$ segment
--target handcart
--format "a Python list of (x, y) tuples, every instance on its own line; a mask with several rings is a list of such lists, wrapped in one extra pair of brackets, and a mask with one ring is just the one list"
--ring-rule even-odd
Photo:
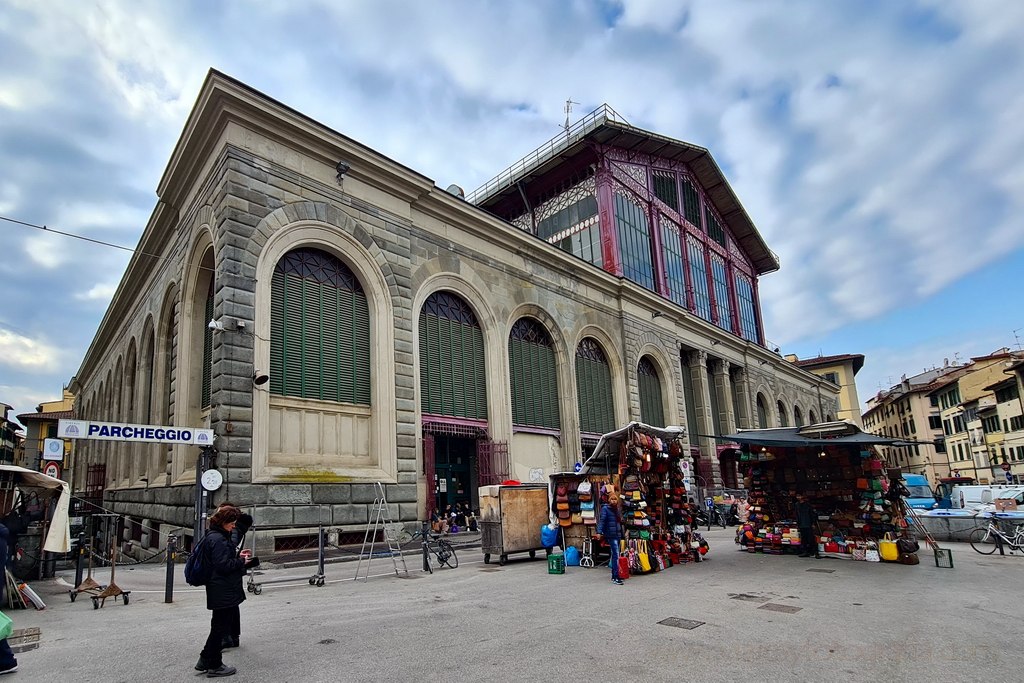
[(480, 487), (481, 543), (485, 564), (489, 563), (492, 555), (498, 556), (500, 567), (506, 564), (509, 554), (527, 552), (532, 560), (538, 550), (551, 551), (541, 545), (539, 529), (549, 521), (548, 488), (543, 484), (522, 484), (518, 485), (495, 485)]
[[(259, 596), (262, 592), (262, 586), (281, 583), (289, 583), (307, 579), (309, 585), (321, 587), (325, 585), (325, 563), (326, 531), (323, 521), (323, 506), (321, 506), (319, 516), (317, 540), (317, 563), (315, 573), (310, 576), (302, 575), (296, 575), (277, 577), (270, 579), (260, 579), (265, 572), (255, 567), (248, 570), (247, 574), (246, 591)], [(261, 528), (254, 523), (250, 540), (250, 549), (255, 556), (255, 546), (256, 532)], [(256, 507), (262, 508), (271, 506), (262, 505), (253, 507), (253, 516), (256, 520)]]

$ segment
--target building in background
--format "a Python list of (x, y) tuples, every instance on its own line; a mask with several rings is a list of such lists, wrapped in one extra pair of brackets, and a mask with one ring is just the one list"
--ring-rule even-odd
[[(59, 420), (73, 418), (75, 397), (68, 388), (64, 388), (61, 399), (42, 403), (36, 406), (36, 413), (20, 414), (17, 419), (25, 426), (24, 456), (26, 468), (43, 471), (42, 455), (45, 439), (56, 438)], [(60, 478), (67, 478), (69, 474), (64, 467), (69, 464), (73, 442), (64, 441), (64, 460), (58, 462)]]
[(9, 418), (9, 412), (13, 407), (0, 402), (0, 464), (18, 464), (17, 457), (21, 440), (18, 433), (21, 427), (18, 423)]
[(970, 476), (982, 483), (1005, 483), (1005, 476), (1001, 468), (1000, 449), (1004, 449), (1002, 424), (998, 416), (995, 392), (988, 387), (1007, 378), (1007, 373), (1022, 356), (1004, 348), (985, 356), (971, 358), (971, 362), (930, 393), (938, 399), (945, 441), (951, 469), (960, 476)]
[[(795, 354), (786, 355), (787, 360), (839, 387), (840, 406), (835, 418), (848, 421), (863, 429), (861, 414), (861, 406), (855, 380), (856, 375), (864, 365), (864, 356), (860, 354), (843, 354), (804, 359), (799, 359)], [(799, 422), (794, 423), (799, 426)]]
[[(157, 206), (72, 385), (79, 419), (214, 429), (225, 484), (213, 496), (245, 505), (275, 504), (259, 511), (258, 523), (285, 529), (323, 521), (361, 539), (379, 482), (384, 483), (396, 520), (423, 520), (432, 508), (462, 501), (477, 505), (477, 486), (509, 477), (538, 482), (581, 461), (604, 433), (636, 419), (655, 425), (685, 424), (701, 486), (737, 485), (735, 451), (715, 437), (742, 428), (816, 422), (837, 414), (839, 388), (765, 348), (758, 280), (780, 266), (707, 150), (631, 126), (604, 106), (464, 198), (457, 185), (442, 191), (432, 180), (218, 72), (210, 72), (159, 185)], [(97, 485), (105, 505), (154, 526), (192, 527), (197, 448), (153, 443), (78, 441), (77, 491)], [(257, 537), (264, 550), (292, 531)]]
[(926, 475), (934, 488), (939, 477), (949, 477), (951, 468), (948, 460), (938, 399), (931, 393), (943, 383), (943, 379), (961, 370), (960, 365), (950, 365), (947, 360), (944, 367), (926, 371), (910, 377), (903, 376), (900, 383), (866, 401), (867, 410), (861, 415), (865, 430), (875, 434), (913, 441), (903, 446), (882, 447), (891, 466), (900, 467), (904, 472)]

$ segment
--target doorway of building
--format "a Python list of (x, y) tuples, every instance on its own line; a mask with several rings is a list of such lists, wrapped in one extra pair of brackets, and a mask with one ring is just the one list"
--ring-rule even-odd
[(470, 510), (476, 510), (478, 506), (477, 440), (472, 438), (439, 434), (434, 434), (435, 499), (436, 509), (443, 512), (450, 506), (454, 509), (457, 503), (468, 504)]

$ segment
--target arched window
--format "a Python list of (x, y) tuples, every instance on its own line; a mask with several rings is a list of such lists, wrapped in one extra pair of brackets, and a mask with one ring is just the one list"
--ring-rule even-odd
[(793, 409), (794, 421), (795, 426), (799, 427), (803, 426), (803, 418), (801, 410), (798, 406), (794, 405)]
[(645, 356), (640, 359), (637, 367), (640, 404), (641, 421), (652, 426), (665, 427), (664, 407), (660, 380), (656, 368), (649, 357)]
[(581, 431), (585, 433), (602, 434), (612, 431), (615, 427), (614, 410), (612, 391), (611, 369), (607, 358), (599, 343), (592, 337), (582, 339), (576, 350), (576, 365), (575, 370), (577, 389), (577, 397)]
[(809, 422), (812, 425), (817, 424), (817, 418), (815, 413), (813, 409), (810, 409), (808, 414)]
[(786, 427), (790, 426), (789, 424), (787, 411), (785, 406), (781, 400), (777, 402), (777, 408), (779, 417), (780, 427)]
[(510, 372), (513, 416), (513, 423), (518, 425), (560, 429), (560, 419), (558, 403), (557, 368), (554, 344), (547, 330), (536, 320), (523, 317), (514, 324), (509, 339)]
[(758, 425), (759, 428), (764, 429), (769, 428), (768, 420), (768, 416), (766, 404), (764, 398), (761, 394), (758, 394), (756, 398), (756, 405)]
[(316, 248), (300, 248), (287, 253), (276, 265), (271, 285), (270, 389), (272, 394), (346, 403), (369, 405), (371, 400), (369, 310), (362, 286), (351, 270), (335, 256)]
[(470, 306), (458, 295), (445, 291), (431, 293), (422, 307), (419, 319), (420, 376), (422, 413), (451, 416), (485, 420), (487, 416), (486, 383), (484, 344), (481, 328)]

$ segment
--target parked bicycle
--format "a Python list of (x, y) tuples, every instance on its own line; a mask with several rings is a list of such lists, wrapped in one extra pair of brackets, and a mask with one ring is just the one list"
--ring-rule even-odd
[(1008, 546), (1013, 551), (1024, 551), (1024, 524), (1016, 525), (1012, 534), (1005, 533), (999, 526), (997, 517), (992, 517), (989, 521), (987, 527), (974, 529), (971, 533), (969, 538), (971, 546), (977, 552), (984, 555), (991, 555), (1002, 545)]
[(425, 538), (420, 531), (419, 535), (422, 539), (422, 544), (426, 556), (428, 560), (426, 565), (429, 572), (433, 574), (434, 564), (436, 562), (438, 568), (445, 566), (454, 569), (458, 567), (458, 559), (455, 550), (448, 541), (443, 540), (439, 535), (432, 533), (428, 533)]

